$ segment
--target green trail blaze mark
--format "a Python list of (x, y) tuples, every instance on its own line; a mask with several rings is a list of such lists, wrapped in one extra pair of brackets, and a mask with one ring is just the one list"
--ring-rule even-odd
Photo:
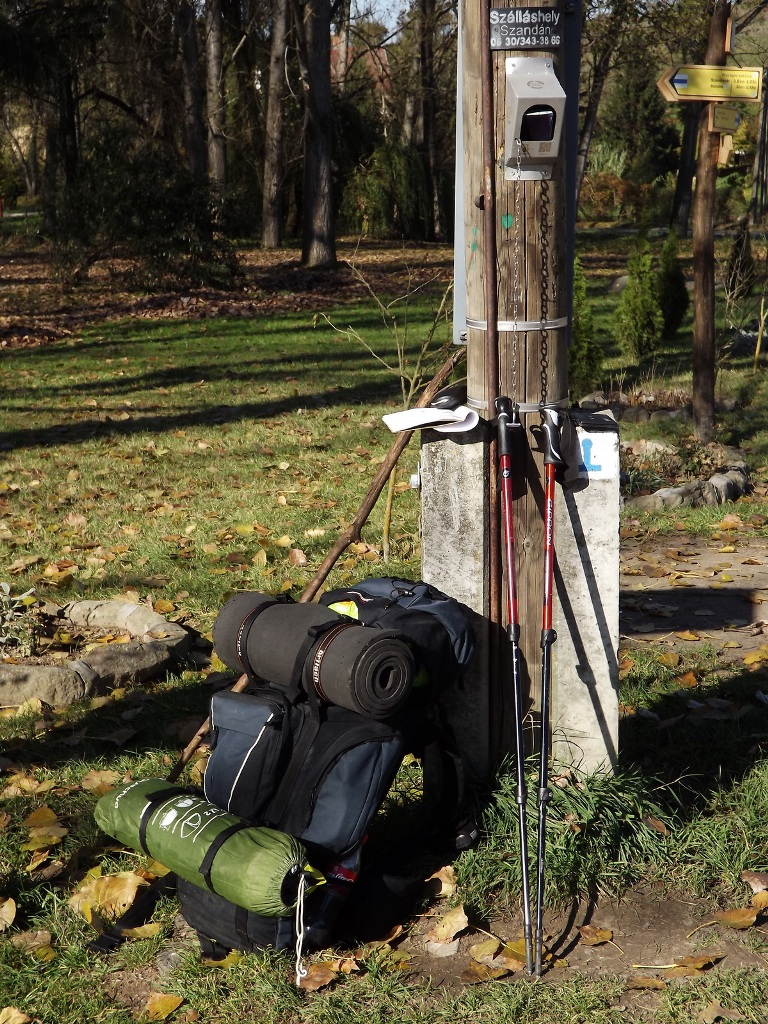
[(514, 217), (511, 213), (507, 213), (502, 215), (501, 220), (502, 227), (506, 230), (512, 227), (514, 221)]

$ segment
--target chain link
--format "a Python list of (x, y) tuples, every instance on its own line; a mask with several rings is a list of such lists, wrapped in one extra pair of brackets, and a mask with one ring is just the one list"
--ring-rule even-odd
[(540, 198), (541, 207), (540, 228), (541, 274), (541, 299), (540, 318), (542, 322), (540, 350), (541, 374), (541, 392), (540, 399), (542, 405), (546, 404), (548, 387), (549, 354), (548, 349), (548, 332), (547, 327), (549, 303), (549, 266), (550, 262), (549, 247), (549, 236), (550, 232), (549, 219), (549, 181), (544, 176), (541, 181)]

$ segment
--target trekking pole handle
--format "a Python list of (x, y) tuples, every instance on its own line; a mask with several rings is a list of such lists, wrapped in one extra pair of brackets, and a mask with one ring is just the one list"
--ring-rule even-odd
[(563, 466), (565, 462), (561, 449), (562, 414), (558, 409), (550, 407), (541, 407), (541, 441), (545, 465)]
[(496, 405), (498, 429), (498, 457), (511, 456), (512, 450), (511, 430), (521, 426), (519, 415), (518, 406), (505, 396), (501, 396), (496, 399)]

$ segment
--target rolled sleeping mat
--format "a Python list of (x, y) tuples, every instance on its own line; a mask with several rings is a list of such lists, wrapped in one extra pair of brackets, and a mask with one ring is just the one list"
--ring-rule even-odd
[(262, 679), (288, 690), (300, 679), (304, 686), (313, 686), (318, 695), (327, 702), (373, 718), (383, 718), (394, 714), (408, 699), (416, 672), (416, 664), (410, 648), (400, 633), (363, 625), (320, 605), (308, 603), (281, 603), (264, 593), (240, 593), (224, 605), (213, 624), (213, 642), (218, 656), (227, 666), (237, 671), (249, 670)]
[(190, 883), (213, 892), (238, 906), (257, 914), (274, 917), (286, 916), (292, 913), (297, 901), (300, 879), (305, 877), (307, 893), (323, 882), (323, 875), (308, 864), (306, 851), (301, 843), (291, 836), (269, 828), (248, 826), (240, 819), (186, 790), (159, 779), (150, 778), (136, 781), (107, 793), (96, 804), (94, 815), (101, 830), (138, 852), (144, 852)]

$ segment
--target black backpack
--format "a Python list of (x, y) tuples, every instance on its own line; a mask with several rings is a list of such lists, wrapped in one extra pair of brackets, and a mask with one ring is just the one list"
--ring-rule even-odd
[[(364, 900), (377, 890), (391, 911), (411, 891), (408, 881), (385, 873), (356, 882), (367, 835), (407, 752), (415, 753), (422, 765), (424, 803), (417, 834), (407, 837), (413, 850), (433, 836), (446, 837), (455, 850), (470, 845), (476, 835), (465, 809), (466, 785), (463, 759), (433, 697), (435, 686), (415, 691), (407, 705), (383, 721), (322, 701), (307, 676), (299, 683), (300, 670), (290, 676), (290, 685), (265, 684), (253, 675), (251, 689), (245, 693), (220, 692), (213, 697), (211, 708), (211, 751), (203, 782), (207, 800), (253, 824), (266, 825), (294, 835), (306, 846), (311, 864), (325, 874), (327, 882), (307, 897), (303, 910), (303, 948), (323, 948), (336, 937), (339, 919), (356, 893)], [(467, 609), (425, 584), (387, 578), (323, 595), (322, 603), (360, 602), (359, 621), (403, 636), (433, 681), (444, 685), (463, 671), (475, 648)], [(183, 917), (198, 932), (204, 952), (213, 957), (223, 956), (228, 949), (289, 948), (297, 941), (295, 918), (267, 918), (248, 912), (214, 894), (179, 880), (178, 891)], [(297, 639), (297, 668), (306, 662)], [(253, 601), (240, 594), (245, 616)], [(232, 607), (225, 621), (229, 632)]]

